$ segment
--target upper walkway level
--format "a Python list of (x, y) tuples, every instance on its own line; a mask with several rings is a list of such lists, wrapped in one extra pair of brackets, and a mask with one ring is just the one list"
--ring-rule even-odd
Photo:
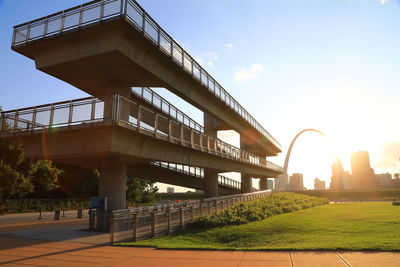
[[(157, 86), (164, 87), (178, 95), (190, 103), (224, 123), (241, 134), (247, 134), (265, 151), (264, 155), (275, 155), (281, 151), (281, 146), (235, 99), (168, 34), (133, 0), (97, 0), (56, 13), (39, 19), (15, 26), (12, 41), (12, 49), (35, 60), (37, 68), (45, 72), (69, 83), (97, 97), (113, 93), (119, 93), (123, 94), (133, 86)], [(248, 133), (250, 128), (252, 132)]]
[[(68, 153), (67, 158), (72, 154), (80, 154), (85, 158), (89, 158), (88, 154), (96, 153), (100, 156), (109, 150), (113, 153), (121, 154), (128, 158), (134, 157), (149, 162), (156, 160), (173, 162), (178, 164), (219, 169), (223, 172), (232, 171), (240, 171), (252, 174), (256, 177), (275, 177), (282, 172), (282, 168), (266, 160), (266, 159), (207, 135), (178, 121), (170, 119), (161, 113), (150, 109), (120, 95), (104, 96), (100, 99), (92, 97), (15, 110), (1, 112), (0, 123), (0, 133), (3, 137), (12, 136), (23, 136), (27, 142), (38, 143), (34, 145), (43, 151), (42, 141), (46, 140), (47, 144), (46, 151), (37, 153), (57, 154)], [(108, 137), (108, 132), (90, 132), (85, 142), (85, 136), (75, 130), (78, 129), (89, 130), (106, 124), (119, 126), (129, 131), (115, 136)], [(64, 132), (73, 132), (77, 133), (70, 136), (60, 134)], [(55, 144), (51, 145), (52, 135), (56, 135), (53, 140)], [(155, 138), (163, 143), (154, 142)], [(136, 135), (130, 135), (129, 132), (135, 132)], [(79, 141), (85, 146), (79, 146)], [(138, 134), (147, 138), (139, 137)], [(92, 146), (89, 142), (94, 142)]]

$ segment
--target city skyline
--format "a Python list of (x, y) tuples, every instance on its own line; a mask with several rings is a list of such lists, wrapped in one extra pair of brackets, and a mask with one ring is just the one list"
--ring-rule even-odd
[[(328, 142), (312, 133), (302, 136), (294, 147), (289, 173), (299, 172), (304, 174), (304, 185), (311, 189), (316, 176), (328, 182), (330, 175), (330, 165), (336, 156), (346, 163), (352, 151), (369, 150), (371, 157), (371, 166), (379, 172), (393, 173), (399, 170), (400, 128), (397, 124), (400, 79), (397, 74), (400, 56), (397, 48), (400, 44), (397, 32), (400, 25), (398, 19), (399, 1), (342, 1), (318, 3), (308, 1), (252, 2), (244, 6), (237, 1), (206, 2), (202, 3), (173, 1), (167, 3), (160, 1), (138, 1), (141, 5), (223, 85), (282, 144), (283, 152), (271, 161), (282, 164), (289, 142), (298, 131), (308, 127), (316, 128), (326, 133)], [(0, 104), (5, 110), (86, 96), (77, 89), (34, 69), (33, 62), (11, 51), (10, 44), (13, 25), (79, 4), (86, 1), (42, 1), (42, 5), (27, 1), (0, 1), (1, 27), (0, 54), (5, 63), (0, 68), (4, 83), (0, 95)], [(181, 104), (183, 110), (202, 124), (202, 113), (165, 90), (157, 89), (163, 96)], [(221, 133), (220, 138), (237, 145), (239, 136), (230, 132)], [(264, 99), (273, 99), (267, 106)]]

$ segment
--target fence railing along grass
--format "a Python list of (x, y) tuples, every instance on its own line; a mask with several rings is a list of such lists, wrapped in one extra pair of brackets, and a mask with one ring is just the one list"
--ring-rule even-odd
[(151, 207), (143, 207), (114, 211), (110, 219), (110, 243), (126, 241), (132, 241), (143, 240), (184, 229), (188, 225), (192, 223), (198, 218), (203, 215), (211, 215), (217, 213), (222, 210), (228, 209), (239, 203), (252, 201), (266, 197), (271, 193), (271, 189), (252, 193), (233, 195), (188, 202), (167, 204), (163, 205), (158, 205)]

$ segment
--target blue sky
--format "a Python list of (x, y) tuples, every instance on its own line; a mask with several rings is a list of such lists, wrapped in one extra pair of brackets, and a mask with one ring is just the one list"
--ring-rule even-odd
[[(306, 186), (312, 189), (312, 180), (317, 176), (330, 182), (330, 166), (335, 154), (341, 158), (345, 167), (349, 170), (350, 152), (360, 149), (369, 151), (373, 167), (379, 172), (400, 172), (400, 126), (399, 122), (400, 82), (400, 2), (393, 0), (320, 0), (240, 1), (236, 0), (204, 1), (173, 0), (167, 1), (143, 0), (138, 1), (153, 18), (193, 56), (198, 59), (220, 84), (226, 89), (282, 144), (284, 153), (272, 160), (283, 165), (283, 159), (291, 139), (302, 129), (312, 127), (322, 130), (330, 137), (329, 142), (311, 133), (300, 138), (293, 151), (289, 172), (304, 172)], [(0, 68), (2, 85), (0, 91), (0, 104), (5, 110), (82, 97), (84, 93), (69, 85), (35, 69), (34, 62), (14, 52), (10, 48), (13, 25), (56, 12), (86, 2), (75, 0), (0, 0), (0, 57), (2, 61)], [(164, 90), (158, 90), (202, 124), (202, 113)], [(237, 135), (223, 132), (221, 137), (237, 144)]]

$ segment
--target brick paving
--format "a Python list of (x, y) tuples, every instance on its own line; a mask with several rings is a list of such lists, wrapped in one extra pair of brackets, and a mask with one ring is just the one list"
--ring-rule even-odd
[[(280, 266), (300, 267), (305, 266), (321, 266), (325, 267), (336, 266), (360, 266), (364, 267), (373, 266), (400, 266), (400, 252), (290, 252), (226, 251), (166, 250), (159, 250), (151, 248), (139, 248), (111, 246), (85, 238), (65, 239), (66, 234), (60, 236), (60, 240), (41, 240), (40, 234), (32, 235), (36, 238), (25, 238), (17, 233), (29, 232), (40, 233), (40, 229), (49, 232), (51, 227), (55, 231), (63, 231), (63, 226), (66, 230), (79, 225), (83, 227), (87, 224), (87, 220), (69, 220), (55, 223), (40, 222), (14, 225), (10, 224), (0, 226), (0, 265), (11, 266), (138, 266), (161, 266), (165, 267), (188, 266), (192, 267), (201, 266), (233, 266), (237, 267)], [(105, 236), (100, 236), (99, 240), (104, 240)]]

